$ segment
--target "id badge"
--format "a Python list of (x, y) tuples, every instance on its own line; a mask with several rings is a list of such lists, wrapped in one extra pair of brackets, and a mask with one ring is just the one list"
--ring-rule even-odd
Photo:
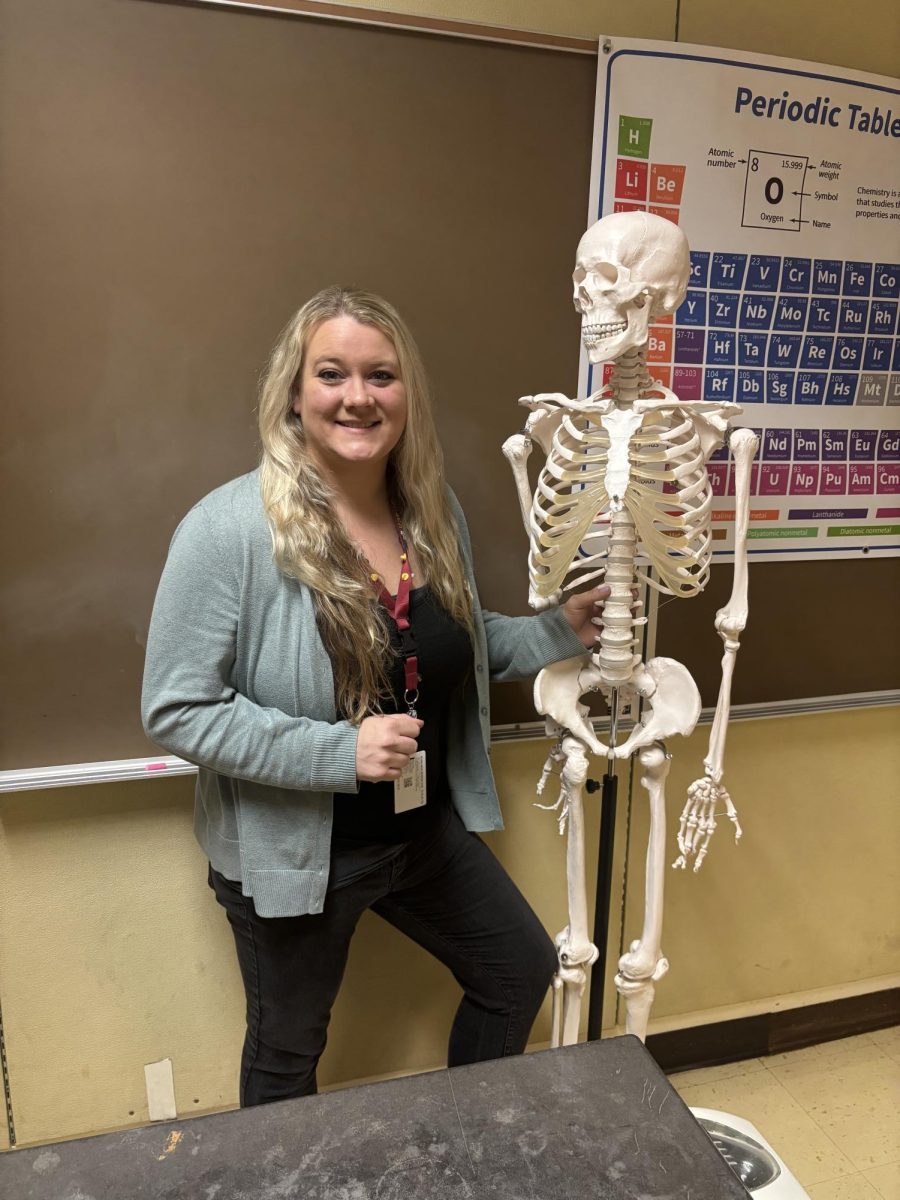
[(396, 815), (426, 805), (426, 751), (420, 750), (413, 755), (399, 778), (394, 781), (394, 810)]

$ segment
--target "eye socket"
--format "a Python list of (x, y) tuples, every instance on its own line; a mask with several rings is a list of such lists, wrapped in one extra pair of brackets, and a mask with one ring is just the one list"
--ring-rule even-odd
[(618, 268), (613, 264), (605, 262), (594, 264), (593, 270), (595, 274), (613, 286), (617, 282), (619, 273)]
[(318, 378), (326, 382), (337, 382), (341, 377), (340, 372), (333, 368), (322, 368), (317, 371), (317, 378)]
[(393, 373), (385, 369), (380, 369), (372, 372), (370, 377), (374, 382), (384, 384), (392, 382), (395, 377)]
[(573, 274), (573, 281), (576, 285), (580, 284), (585, 280), (587, 272), (583, 267), (577, 266)]

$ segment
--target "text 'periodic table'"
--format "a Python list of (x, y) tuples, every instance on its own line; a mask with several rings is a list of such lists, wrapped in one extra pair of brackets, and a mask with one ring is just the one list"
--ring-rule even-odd
[[(799, 97), (804, 80), (816, 78), (807, 64), (701, 53), (618, 39), (600, 78), (594, 163), (593, 192), (596, 214), (645, 210), (682, 226), (692, 246), (688, 290), (678, 311), (651, 324), (647, 356), (648, 372), (685, 402), (734, 402), (744, 410), (737, 422), (757, 431), (761, 444), (752, 470), (750, 539), (759, 554), (810, 556), (823, 552), (900, 551), (900, 177), (891, 186), (890, 147), (859, 147), (862, 128), (837, 131), (757, 121), (757, 110), (734, 101), (758, 80), (774, 94), (785, 87)], [(725, 445), (709, 461), (714, 539), (726, 550), (734, 520), (734, 470)], [(872, 84), (829, 77), (829, 94), (848, 110)], [(583, 357), (581, 382), (586, 394), (608, 380), (612, 366), (604, 363), (601, 381)]]

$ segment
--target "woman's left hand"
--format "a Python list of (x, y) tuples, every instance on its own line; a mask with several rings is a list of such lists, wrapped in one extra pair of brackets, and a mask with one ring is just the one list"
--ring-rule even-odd
[(573, 631), (579, 638), (586, 649), (593, 649), (599, 631), (598, 626), (592, 623), (592, 618), (600, 615), (603, 604), (610, 594), (611, 588), (604, 584), (570, 597), (562, 606), (561, 609)]

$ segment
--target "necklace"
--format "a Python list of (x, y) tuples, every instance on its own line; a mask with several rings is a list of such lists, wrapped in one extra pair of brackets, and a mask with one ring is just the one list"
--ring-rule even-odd
[[(404, 583), (408, 584), (410, 580), (414, 578), (414, 574), (409, 564), (408, 549), (404, 533), (398, 518), (394, 514), (394, 521), (401, 552), (400, 558), (401, 564), (401, 570), (400, 581), (398, 585), (398, 596)], [(382, 589), (386, 591), (386, 587), (382, 578), (378, 573), (372, 571), (369, 578), (376, 586), (376, 591), (380, 593)]]
[(416, 717), (415, 705), (418, 699), (418, 659), (409, 616), (412, 572), (410, 568), (407, 543), (399, 520), (394, 516), (401, 552), (401, 570), (396, 597), (390, 595), (380, 575), (371, 571), (370, 577), (383, 607), (396, 624), (400, 637), (404, 668), (404, 699), (410, 716)]

